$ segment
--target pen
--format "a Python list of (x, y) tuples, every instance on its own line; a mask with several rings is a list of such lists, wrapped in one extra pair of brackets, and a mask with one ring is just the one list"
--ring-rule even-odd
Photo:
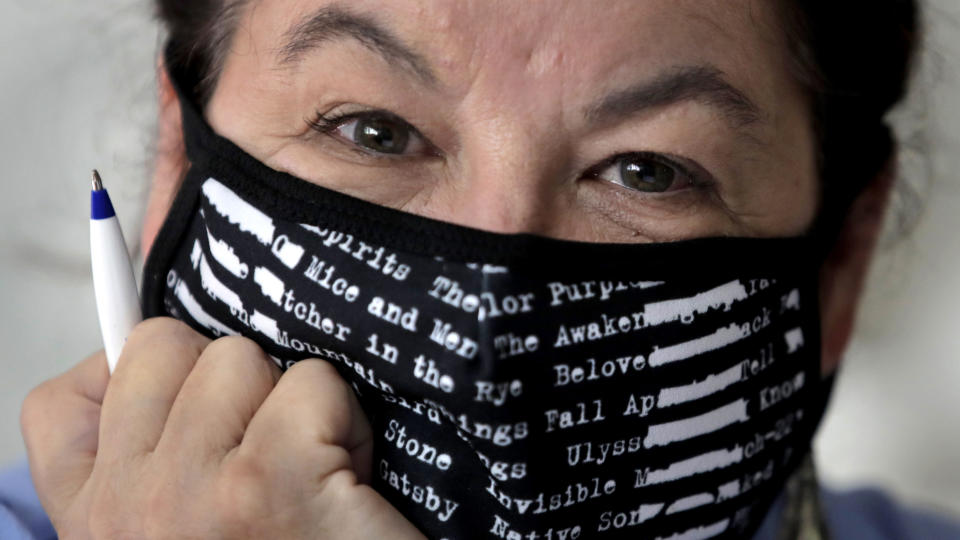
[(107, 192), (103, 187), (99, 173), (94, 169), (91, 196), (91, 209), (90, 232), (92, 272), (98, 315), (109, 371), (113, 373), (125, 341), (134, 326), (142, 320), (139, 298), (131, 262), (119, 223)]

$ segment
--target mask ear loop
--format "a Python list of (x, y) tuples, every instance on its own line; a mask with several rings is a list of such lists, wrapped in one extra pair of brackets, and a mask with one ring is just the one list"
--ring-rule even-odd
[(199, 102), (197, 90), (202, 82), (189, 59), (177, 59), (178, 48), (172, 39), (167, 42), (164, 51), (164, 66), (179, 101), (184, 128), (185, 145), (188, 160), (192, 165), (203, 158), (202, 153), (198, 152), (198, 148), (211, 145), (217, 137), (207, 125), (203, 119), (203, 105)]
[[(188, 165), (184, 171), (185, 175), (169, 211), (144, 262), (141, 283), (141, 308), (145, 317), (163, 316), (166, 312), (164, 308), (163, 293), (164, 288), (161, 284), (165, 283), (168, 277), (165, 270), (176, 250), (177, 244), (184, 233), (190, 216), (196, 204), (195, 189), (189, 189), (193, 164), (190, 150), (194, 145), (193, 141), (185, 140), (188, 156)], [(168, 40), (164, 48), (164, 68), (174, 89), (181, 106), (181, 115), (184, 122), (195, 121), (195, 102), (185, 88), (195, 88), (197, 78), (189, 74), (182, 61), (177, 61), (175, 54), (177, 48), (172, 40)], [(185, 138), (189, 138), (190, 130), (185, 130)], [(155, 285), (151, 295), (150, 284)]]

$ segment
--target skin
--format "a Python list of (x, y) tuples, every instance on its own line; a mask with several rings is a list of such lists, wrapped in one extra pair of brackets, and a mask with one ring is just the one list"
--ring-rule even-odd
[[(374, 19), (428, 64), (433, 84), (351, 38), (330, 40), (292, 64), (279, 60), (288, 30), (304, 17), (331, 3), (323, 0), (257, 0), (245, 10), (205, 116), (214, 129), (269, 166), (352, 195), (411, 212), (496, 232), (527, 232), (582, 241), (627, 242), (666, 241), (705, 236), (788, 236), (802, 233), (813, 220), (818, 205), (814, 139), (806, 96), (791, 77), (772, 3), (758, 0), (612, 0), (602, 3), (555, 0), (539, 2), (353, 1), (349, 10)], [(418, 538), (420, 533), (368, 486), (372, 433), (352, 393), (326, 362), (303, 360), (282, 376), (253, 343), (240, 337), (208, 341), (177, 321), (159, 318), (141, 324), (131, 336), (112, 379), (100, 352), (32, 391), (24, 403), (21, 422), (36, 488), (55, 526), (65, 538), (138, 537)], [(886, 205), (892, 174), (888, 169), (857, 200), (834, 251), (822, 268), (823, 373), (833, 372), (850, 337), (860, 293)], [(600, 120), (582, 114), (602, 96), (656, 78), (681, 65), (710, 66), (756, 105), (755, 121), (739, 126), (706, 99), (693, 99)], [(312, 131), (306, 122), (319, 113), (371, 110), (387, 109), (416, 128), (431, 151), (384, 157), (357, 150), (342, 125), (333, 135)], [(158, 153), (142, 241), (149, 250), (185, 170), (179, 105), (161, 64)], [(708, 176), (706, 187), (678, 181), (667, 193), (643, 193), (617, 184), (616, 170), (593, 174), (610, 156), (642, 151), (670, 157)]]

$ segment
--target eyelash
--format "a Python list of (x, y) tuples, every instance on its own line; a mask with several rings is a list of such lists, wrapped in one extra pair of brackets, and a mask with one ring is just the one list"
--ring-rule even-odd
[[(415, 157), (408, 154), (388, 154), (364, 148), (338, 134), (337, 130), (344, 126), (346, 122), (354, 120), (371, 119), (387, 120), (401, 126), (420, 141), (427, 151), (426, 157), (438, 156), (439, 152), (433, 144), (408, 122), (387, 110), (372, 109), (346, 113), (325, 114), (318, 111), (313, 118), (307, 121), (308, 125), (312, 130), (335, 139), (347, 145), (353, 151), (368, 159), (381, 160), (392, 160)], [(644, 193), (619, 183), (601, 178), (601, 174), (617, 165), (621, 160), (632, 159), (648, 160), (674, 169), (686, 183), (679, 189), (669, 189), (662, 192), (646, 192), (645, 195), (664, 195), (687, 188), (697, 191), (708, 191), (717, 183), (707, 171), (699, 170), (699, 166), (687, 166), (678, 159), (672, 159), (662, 154), (644, 151), (635, 151), (616, 154), (587, 169), (582, 177), (607, 181), (624, 189), (638, 193)]]
[[(587, 178), (600, 179), (602, 173), (616, 166), (621, 160), (632, 159), (648, 160), (674, 169), (686, 183), (682, 188), (691, 188), (697, 190), (707, 190), (712, 188), (716, 183), (710, 174), (701, 170), (696, 166), (687, 166), (678, 159), (672, 159), (662, 154), (645, 151), (634, 151), (616, 154), (589, 168), (583, 176)], [(663, 192), (647, 192), (653, 195), (669, 193), (680, 189), (671, 189)], [(614, 182), (610, 182), (632, 191), (642, 192)]]
[(386, 159), (411, 158), (410, 154), (400, 154), (396, 155), (372, 151), (357, 145), (352, 141), (346, 140), (335, 132), (347, 122), (352, 120), (371, 119), (387, 120), (405, 128), (412, 135), (421, 141), (426, 150), (426, 157), (433, 157), (440, 154), (434, 145), (414, 127), (402, 118), (386, 110), (373, 109), (347, 113), (341, 113), (327, 114), (317, 111), (313, 118), (307, 121), (308, 126), (313, 130), (347, 144), (350, 148), (364, 157), (376, 159)]

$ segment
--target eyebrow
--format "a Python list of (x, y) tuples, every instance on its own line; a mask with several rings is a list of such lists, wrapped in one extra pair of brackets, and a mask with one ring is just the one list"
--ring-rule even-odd
[(614, 120), (648, 110), (659, 108), (686, 101), (699, 101), (718, 109), (737, 131), (760, 121), (763, 116), (759, 107), (743, 93), (725, 80), (722, 71), (712, 66), (682, 66), (674, 68), (652, 80), (607, 95), (594, 105), (584, 110), (584, 116), (589, 121), (599, 123)]
[(278, 61), (281, 66), (290, 67), (301, 61), (304, 55), (326, 43), (340, 39), (354, 39), (368, 49), (382, 56), (388, 64), (402, 68), (430, 86), (437, 86), (437, 78), (422, 55), (407, 46), (393, 34), (368, 16), (353, 13), (341, 6), (335, 4), (320, 8), (311, 15), (294, 24), (285, 34), (287, 42), (278, 50)]

